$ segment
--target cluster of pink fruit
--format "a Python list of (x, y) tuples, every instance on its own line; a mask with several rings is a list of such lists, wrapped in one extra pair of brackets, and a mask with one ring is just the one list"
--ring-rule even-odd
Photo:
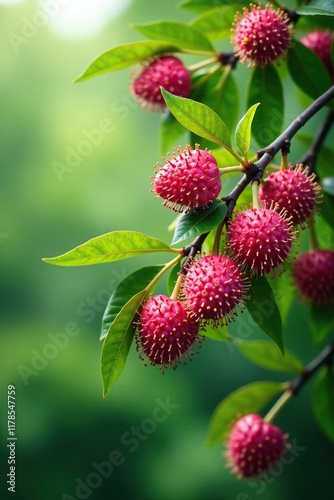
[[(299, 229), (307, 228), (316, 210), (320, 187), (304, 165), (289, 165), (269, 174), (259, 187), (257, 203), (226, 221), (226, 244), (224, 250), (216, 249), (208, 255), (200, 254), (195, 258), (187, 260), (172, 296), (154, 295), (141, 306), (136, 337), (137, 348), (142, 359), (154, 365), (175, 368), (179, 362), (188, 360), (201, 341), (200, 331), (208, 324), (215, 327), (229, 324), (243, 310), (250, 284), (250, 278), (265, 275), (275, 276), (284, 270)], [(219, 197), (221, 190), (223, 169), (220, 169), (214, 156), (206, 150), (188, 147), (183, 151), (180, 147), (164, 165), (158, 164), (153, 184), (155, 193), (164, 200), (163, 204), (174, 211), (181, 212), (204, 209)], [(282, 56), (291, 44), (293, 28), (286, 12), (270, 7), (252, 6), (236, 16), (231, 37), (235, 56), (242, 64), (264, 67)], [(241, 477), (249, 478), (260, 475), (278, 461), (288, 447), (285, 437), (279, 429), (254, 413), (239, 418), (232, 429), (227, 444), (227, 459), (232, 470)], [(132, 92), (142, 106), (155, 110), (164, 110), (165, 106), (159, 86), (178, 96), (187, 97), (191, 94), (191, 74), (179, 59), (170, 55), (163, 55), (150, 62), (132, 83)], [(334, 251), (315, 248), (299, 255), (292, 265), (292, 275), (300, 299), (320, 305), (334, 304)], [(325, 31), (316, 31), (302, 38), (301, 42), (319, 56), (332, 78), (334, 73), (330, 55), (333, 36)]]

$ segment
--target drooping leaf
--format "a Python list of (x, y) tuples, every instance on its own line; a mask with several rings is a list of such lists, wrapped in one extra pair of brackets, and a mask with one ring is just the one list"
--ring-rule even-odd
[(134, 28), (147, 38), (155, 40), (160, 40), (178, 47), (185, 49), (208, 52), (213, 52), (214, 50), (213, 46), (204, 33), (197, 30), (184, 23), (171, 21), (161, 21), (159, 22), (155, 22), (133, 25)]
[(267, 334), (277, 345), (284, 355), (284, 350), (282, 328), (282, 323), (280, 313), (271, 287), (267, 280), (263, 277), (253, 278), (252, 281), (249, 293), (249, 300), (246, 300), (246, 306), (253, 319), (263, 332)]
[[(230, 38), (231, 34), (231, 27), (233, 24), (234, 18), (236, 11), (242, 9), (241, 5), (244, 0), (240, 0), (237, 5), (232, 2), (230, 6), (226, 4), (230, 2), (224, 2), (224, 5), (215, 7), (202, 13), (197, 17), (190, 21), (189, 25), (198, 30), (205, 33), (207, 37), (213, 40), (221, 40)], [(245, 5), (249, 5), (249, 3), (244, 3)]]
[(316, 99), (323, 93), (331, 86), (331, 82), (329, 74), (320, 58), (311, 50), (298, 41), (294, 40), (293, 45), (288, 51), (288, 66), (291, 77), (299, 88), (309, 96)]
[(284, 117), (284, 102), (282, 84), (276, 69), (272, 65), (265, 68), (256, 67), (253, 72), (248, 89), (248, 108), (257, 103), (261, 103), (254, 117), (252, 128), (252, 134), (260, 146), (264, 147), (270, 144), (280, 133), (282, 128)]
[(172, 245), (191, 237), (194, 237), (212, 230), (222, 222), (226, 216), (227, 210), (226, 204), (220, 200), (216, 200), (204, 209), (199, 207), (183, 215), (178, 222), (173, 238)]
[(322, 179), (321, 185), (324, 192), (333, 197), (334, 195), (334, 176), (330, 177), (326, 177)]
[(132, 42), (119, 46), (117, 46), (103, 53), (91, 63), (81, 76), (76, 79), (75, 82), (81, 82), (108, 72), (116, 71), (148, 59), (157, 54), (169, 53), (179, 51), (179, 48), (166, 42), (150, 40), (145, 40), (143, 41)]
[(57, 257), (49, 258), (44, 258), (43, 261), (51, 264), (63, 266), (74, 266), (89, 265), (110, 262), (132, 257), (147, 253), (166, 252), (179, 252), (173, 249), (167, 244), (157, 239), (135, 231), (115, 231), (94, 238)]
[(166, 154), (169, 150), (176, 142), (179, 138), (187, 132), (186, 130), (179, 122), (171, 113), (167, 108), (166, 111), (162, 114), (160, 122), (160, 138), (161, 150), (162, 154)]
[(304, 368), (302, 363), (297, 356), (286, 349), (284, 357), (282, 355), (277, 346), (271, 342), (258, 340), (252, 341), (247, 341), (237, 338), (236, 345), (241, 352), (253, 363), (264, 368), (282, 372), (290, 372), (299, 374), (302, 373)]
[(314, 414), (321, 428), (327, 437), (334, 443), (334, 375), (333, 366), (329, 366), (327, 367), (323, 367), (316, 379), (313, 387), (312, 398), (312, 405)]
[(102, 322), (100, 340), (103, 340), (107, 335), (109, 328), (124, 305), (136, 294), (144, 290), (158, 273), (164, 266), (152, 266), (139, 269), (128, 276), (119, 284), (112, 294), (109, 300), (103, 315)]
[(229, 341), (231, 340), (231, 336), (229, 334), (227, 326), (217, 327), (213, 328), (212, 326), (208, 325), (206, 325), (203, 330), (199, 331), (202, 335), (211, 339), (223, 342)]
[(242, 387), (231, 393), (216, 407), (209, 423), (208, 446), (213, 446), (223, 442), (226, 438), (233, 424), (243, 415), (249, 413), (259, 413), (274, 396), (285, 390), (285, 384), (267, 381), (261, 381), (252, 383)]
[(241, 119), (238, 124), (236, 128), (235, 135), (235, 140), (237, 151), (242, 157), (247, 158), (248, 153), (250, 145), (251, 137), (251, 129), (254, 117), (257, 109), (260, 103), (256, 103), (250, 107), (246, 113)]
[(231, 149), (231, 142), (230, 135), (225, 124), (213, 110), (207, 106), (194, 100), (180, 97), (172, 94), (162, 88), (161, 91), (167, 106), (171, 112), (184, 127), (199, 136)]
[(136, 319), (138, 309), (141, 303), (146, 297), (147, 291), (143, 290), (130, 299), (123, 307), (114, 320), (103, 343), (101, 359), (101, 370), (103, 386), (103, 395), (105, 398), (118, 379), (125, 366), (126, 361), (133, 339), (135, 332), (135, 327), (134, 323)]
[[(227, 74), (225, 72), (226, 68), (222, 68), (221, 70), (217, 71), (208, 78), (206, 78), (207, 74), (201, 74), (196, 76), (193, 80), (193, 89), (191, 94), (191, 98), (207, 106), (215, 111), (224, 122), (228, 130), (233, 130), (236, 124), (238, 118), (239, 98), (239, 89), (232, 71)], [(199, 143), (202, 149), (206, 147), (211, 150), (213, 142), (203, 139), (192, 133), (191, 144)], [(233, 164), (236, 163), (235, 158)]]
[(275, 279), (271, 280), (270, 285), (273, 291), (277, 305), (279, 309), (283, 325), (287, 321), (288, 315), (294, 300), (295, 296), (295, 290), (291, 282), (291, 272), (290, 265), (286, 263), (287, 271), (282, 274), (282, 275)]
[(312, 334), (313, 341), (316, 343), (319, 343), (324, 340), (334, 327), (334, 315), (333, 306), (330, 305), (326, 306), (318, 306), (314, 304), (311, 304), (309, 310), (309, 323)]
[(310, 16), (314, 15), (329, 16), (334, 16), (334, 4), (333, 0), (311, 0), (307, 5), (303, 5), (297, 8), (296, 12), (300, 15)]

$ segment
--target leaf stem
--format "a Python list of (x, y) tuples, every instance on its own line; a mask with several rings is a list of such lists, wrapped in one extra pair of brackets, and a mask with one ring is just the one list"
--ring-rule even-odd
[(219, 168), (219, 171), (221, 176), (227, 173), (236, 172), (244, 172), (244, 168), (241, 166), (232, 166), (228, 167), (225, 167)]
[(217, 68), (218, 70), (221, 66), (221, 65), (220, 61), (218, 64), (217, 62), (217, 57), (213, 57), (202, 61), (201, 61), (192, 65), (188, 66), (187, 70), (193, 73), (211, 64), (217, 63), (214, 67), (218, 66)]

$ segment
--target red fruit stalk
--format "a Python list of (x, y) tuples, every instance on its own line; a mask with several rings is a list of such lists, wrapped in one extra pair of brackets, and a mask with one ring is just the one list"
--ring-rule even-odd
[(200, 344), (201, 339), (198, 337), (199, 329), (199, 324), (196, 318), (189, 314), (183, 302), (178, 301), (164, 295), (151, 296), (143, 306), (140, 315), (136, 340), (138, 350), (142, 359), (148, 361), (153, 365), (159, 364), (162, 368), (170, 366), (175, 368), (181, 359), (185, 361), (190, 359), (194, 352), (192, 347), (195, 343)]
[(238, 420), (232, 429), (227, 444), (227, 451), (225, 455), (228, 460), (228, 465), (233, 473), (237, 475), (241, 478), (249, 478), (259, 476), (267, 471), (273, 465), (278, 461), (287, 447), (284, 435), (278, 427), (264, 421), (260, 415), (254, 414), (248, 414)]
[(164, 199), (164, 205), (176, 211), (180, 211), (205, 205), (215, 200), (219, 194), (221, 189), (221, 182), (219, 169), (215, 158), (208, 151), (199, 149), (198, 147), (194, 150), (188, 145), (184, 152), (181, 147), (177, 151), (178, 155), (174, 154), (172, 159), (165, 159), (165, 165), (157, 164), (156, 167), (160, 168), (157, 172), (154, 181), (154, 189), (157, 194)]
[(292, 37), (292, 28), (289, 24), (289, 17), (283, 10), (279, 9), (274, 10), (272, 6), (268, 5), (263, 9), (260, 3), (258, 6), (251, 4), (250, 9), (244, 8), (242, 14), (238, 12), (235, 17), (232, 33), (231, 42), (234, 46), (234, 53), (239, 59), (241, 63), (248, 63), (248, 67), (256, 66), (264, 67), (279, 58), (285, 52), (289, 45)]
[(184, 281), (183, 290), (187, 306), (194, 314), (202, 319), (210, 321), (213, 326), (224, 325), (235, 319), (237, 312), (241, 310), (240, 304), (244, 296), (246, 286), (243, 274), (239, 268), (231, 258), (219, 255), (206, 256), (195, 262), (188, 270)]
[(294, 170), (291, 165), (289, 169), (275, 172), (270, 174), (262, 184), (259, 190), (259, 200), (267, 206), (271, 206), (274, 202), (279, 211), (285, 210), (288, 217), (292, 217), (292, 222), (294, 226), (307, 227), (307, 222), (316, 209), (316, 202), (320, 200), (319, 194), (320, 190), (320, 186), (315, 180), (315, 174), (308, 176), (308, 168), (304, 169), (303, 165), (299, 164)]
[(252, 208), (239, 213), (236, 218), (232, 221), (228, 230), (228, 236), (229, 246), (233, 253), (237, 262), (241, 265), (245, 265), (254, 274), (258, 274), (263, 275), (269, 273), (274, 274), (275, 271), (282, 270), (282, 266), (290, 252), (294, 236), (292, 232), (292, 225), (291, 220), (287, 219), (284, 212), (279, 213), (274, 210), (263, 208)]
[(131, 88), (133, 95), (141, 106), (151, 109), (153, 111), (163, 111), (165, 108), (165, 102), (160, 90), (160, 86), (177, 96), (186, 97), (189, 95), (191, 88), (191, 77), (188, 70), (179, 59), (173, 56), (162, 56), (154, 60), (146, 66), (140, 74), (136, 76), (132, 83)]
[(303, 253), (295, 260), (293, 267), (293, 278), (298, 291), (300, 295), (301, 300), (307, 302), (312, 302), (320, 306), (334, 304), (334, 252), (330, 250), (326, 249), (324, 250), (315, 250)]

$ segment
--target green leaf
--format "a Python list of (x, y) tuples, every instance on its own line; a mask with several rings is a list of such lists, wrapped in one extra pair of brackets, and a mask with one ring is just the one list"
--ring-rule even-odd
[(281, 315), (282, 321), (284, 323), (287, 321), (288, 315), (294, 300), (295, 296), (295, 291), (291, 284), (291, 270), (289, 264), (286, 264), (288, 270), (280, 276), (274, 279), (270, 282), (275, 298), (278, 307)]
[(237, 339), (236, 341), (236, 345), (241, 352), (253, 363), (267, 369), (283, 372), (290, 372), (299, 374), (303, 372), (304, 368), (302, 363), (299, 358), (289, 351), (285, 350), (284, 358), (278, 348), (272, 342), (255, 340), (256, 341), (248, 341)]
[(267, 280), (263, 277), (253, 278), (249, 294), (250, 298), (246, 302), (246, 306), (253, 319), (263, 332), (267, 334), (277, 345), (284, 355), (284, 350), (282, 330), (282, 323), (280, 313), (272, 289)]
[(248, 152), (250, 147), (251, 133), (251, 129), (255, 113), (260, 103), (256, 103), (248, 109), (246, 113), (241, 119), (238, 124), (236, 128), (235, 135), (235, 140), (238, 154), (247, 159)]
[(147, 38), (155, 40), (161, 40), (181, 48), (186, 49), (200, 51), (206, 51), (213, 52), (214, 49), (211, 43), (205, 35), (204, 32), (200, 32), (184, 23), (171, 21), (162, 21), (158, 22), (153, 22), (136, 25), (133, 25), (134, 28)]
[(324, 177), (321, 183), (322, 188), (324, 192), (331, 196), (334, 196), (334, 177)]
[(243, 415), (249, 413), (259, 413), (274, 396), (285, 390), (285, 384), (266, 381), (262, 381), (249, 384), (238, 389), (227, 396), (215, 409), (209, 424), (208, 442), (208, 446), (212, 446), (221, 443), (225, 440), (235, 421)]
[(231, 336), (229, 334), (228, 329), (226, 326), (220, 327), (216, 327), (214, 328), (209, 325), (206, 325), (204, 329), (204, 330), (199, 331), (202, 335), (211, 339), (224, 342), (229, 341), (231, 340)]
[(172, 242), (173, 245), (188, 238), (197, 236), (213, 229), (223, 221), (227, 212), (226, 204), (220, 200), (215, 200), (206, 209), (200, 208), (192, 210), (181, 217), (177, 225)]
[(209, 140), (227, 148), (231, 148), (231, 142), (230, 135), (225, 124), (213, 110), (207, 106), (193, 100), (176, 96), (161, 88), (161, 91), (167, 106), (171, 112), (184, 127), (199, 136)]
[(162, 114), (160, 122), (160, 138), (161, 148), (162, 154), (166, 154), (172, 146), (174, 146), (177, 140), (183, 135), (187, 132), (183, 126), (178, 122), (167, 108), (166, 111)]
[(296, 12), (301, 15), (311, 16), (314, 15), (330, 16), (334, 16), (334, 4), (333, 0), (311, 0), (307, 5), (301, 6), (298, 8)]
[(333, 306), (330, 305), (326, 306), (319, 306), (311, 303), (309, 310), (309, 322), (313, 340), (315, 343), (319, 343), (324, 340), (334, 327), (334, 319)]
[[(325, 192), (323, 194), (323, 202), (321, 206), (321, 215), (324, 220), (333, 228), (334, 228), (334, 201), (333, 196), (330, 195)], [(320, 238), (322, 235), (321, 233)]]
[(231, 1), (232, 5), (226, 5), (227, 1), (224, 6), (218, 6), (209, 10), (207, 10), (194, 19), (189, 22), (190, 26), (206, 34), (207, 37), (213, 40), (221, 40), (230, 38), (231, 34), (231, 26), (233, 25), (235, 13), (240, 7), (241, 1), (236, 5)]
[(108, 72), (116, 71), (148, 59), (155, 55), (179, 51), (179, 48), (166, 42), (146, 40), (144, 41), (134, 42), (119, 46), (117, 46), (105, 52), (93, 61), (80, 77), (75, 80), (76, 83), (81, 82)]
[[(196, 75), (193, 80), (193, 89), (190, 97), (196, 101), (200, 102), (214, 110), (224, 122), (229, 131), (234, 129), (238, 118), (239, 98), (239, 89), (232, 72), (226, 73), (226, 68), (221, 69), (208, 77), (207, 73)], [(211, 150), (213, 142), (206, 141), (193, 134), (191, 140), (191, 144), (200, 143), (202, 150), (206, 147)], [(234, 157), (234, 166), (236, 162)]]
[(323, 367), (323, 368), (319, 373), (314, 383), (312, 395), (312, 405), (314, 414), (321, 428), (327, 437), (334, 443), (334, 377), (333, 366)]
[(330, 76), (323, 63), (315, 53), (298, 41), (294, 40), (293, 43), (293, 47), (288, 50), (288, 67), (292, 78), (296, 84), (301, 90), (314, 99), (318, 98), (323, 93), (331, 86)]
[(256, 67), (253, 71), (248, 90), (248, 108), (257, 103), (262, 103), (254, 117), (252, 128), (252, 134), (260, 146), (264, 147), (270, 144), (280, 133), (282, 128), (284, 117), (284, 102), (282, 85), (281, 80), (276, 70), (273, 66), (269, 66), (264, 69)]
[(109, 300), (103, 315), (100, 340), (103, 340), (107, 335), (109, 328), (124, 305), (136, 294), (144, 290), (164, 266), (160, 265), (161, 266), (152, 266), (143, 268), (136, 271), (125, 278), (117, 287), (112, 294)]
[(183, 1), (179, 3), (179, 7), (187, 9), (196, 12), (204, 12), (211, 8), (218, 7), (221, 5), (225, 5), (229, 3), (234, 3), (234, 0), (183, 0)]
[(150, 237), (142, 233), (131, 231), (115, 231), (94, 238), (62, 255), (51, 258), (44, 258), (43, 261), (51, 264), (63, 266), (77, 266), (111, 262), (140, 255), (140, 254), (162, 252), (179, 252), (165, 243), (155, 238)]
[(123, 307), (114, 320), (103, 343), (101, 359), (101, 370), (103, 385), (103, 395), (105, 398), (119, 377), (124, 367), (133, 339), (135, 332), (135, 327), (134, 322), (136, 318), (138, 309), (148, 293), (147, 290), (143, 290), (130, 299)]

